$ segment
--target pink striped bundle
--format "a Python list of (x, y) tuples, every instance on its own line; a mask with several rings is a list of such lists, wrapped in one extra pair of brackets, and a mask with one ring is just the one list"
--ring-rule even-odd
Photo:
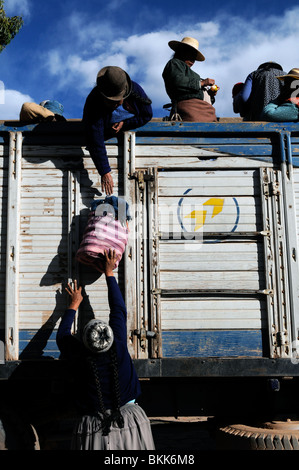
[(115, 250), (118, 259), (114, 269), (117, 267), (121, 259), (128, 241), (128, 229), (126, 225), (122, 225), (120, 221), (116, 219), (110, 214), (100, 216), (96, 216), (94, 211), (92, 211), (89, 216), (87, 226), (84, 232), (82, 241), (76, 255), (76, 260), (82, 263), (90, 266), (103, 273), (104, 271), (104, 252), (110, 249)]

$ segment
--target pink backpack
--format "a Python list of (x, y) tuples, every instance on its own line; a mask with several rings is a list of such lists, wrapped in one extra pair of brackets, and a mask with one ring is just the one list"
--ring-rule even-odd
[(76, 254), (76, 260), (84, 264), (91, 266), (102, 273), (104, 272), (104, 252), (110, 249), (114, 250), (118, 256), (118, 259), (114, 269), (117, 267), (121, 259), (128, 241), (128, 228), (127, 223), (123, 224), (110, 213), (106, 213), (100, 216), (95, 215), (95, 211), (91, 211), (89, 215), (88, 222), (79, 248)]

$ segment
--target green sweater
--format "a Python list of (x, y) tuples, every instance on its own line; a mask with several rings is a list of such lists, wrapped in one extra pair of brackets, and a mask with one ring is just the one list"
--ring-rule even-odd
[(179, 59), (174, 58), (169, 60), (164, 69), (162, 76), (164, 80), (166, 91), (172, 102), (177, 102), (195, 98), (203, 100), (203, 92), (201, 89), (201, 77), (195, 72), (183, 61)]

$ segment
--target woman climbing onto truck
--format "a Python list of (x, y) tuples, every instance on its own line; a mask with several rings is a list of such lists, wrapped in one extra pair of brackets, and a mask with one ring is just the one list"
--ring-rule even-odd
[(120, 289), (113, 273), (117, 258), (114, 251), (109, 250), (105, 255), (105, 273), (110, 311), (109, 324), (96, 319), (89, 321), (84, 328), (82, 341), (75, 336), (71, 334), (71, 327), (78, 309), (83, 299), (81, 289), (74, 281), (74, 288), (69, 284), (67, 291), (71, 298), (71, 302), (62, 319), (57, 334), (57, 343), (64, 358), (69, 360), (76, 364), (76, 369), (81, 368), (82, 373), (79, 396), (80, 418), (75, 428), (71, 446), (72, 450), (154, 450), (154, 444), (149, 420), (144, 411), (135, 401), (140, 394), (140, 384), (131, 358), (127, 346), (127, 330), (126, 326), (127, 312)]

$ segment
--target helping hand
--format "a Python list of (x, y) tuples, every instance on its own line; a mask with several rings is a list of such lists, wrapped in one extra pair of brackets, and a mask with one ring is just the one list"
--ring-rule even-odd
[(114, 249), (113, 252), (110, 248), (108, 253), (105, 249), (104, 256), (105, 254), (105, 275), (108, 276), (114, 276), (113, 269), (115, 269), (118, 258), (118, 254), (117, 256)]
[(77, 288), (77, 282), (75, 279), (74, 284), (74, 288), (72, 287), (70, 283), (68, 283), (68, 288), (66, 287), (65, 289), (71, 297), (71, 302), (69, 306), (69, 309), (72, 309), (77, 310), (83, 299), (82, 293), (82, 287)]
[(113, 189), (114, 185), (112, 175), (111, 177), (111, 173), (107, 173), (101, 177), (102, 192), (103, 191), (105, 191), (107, 195), (111, 195), (113, 193)]

